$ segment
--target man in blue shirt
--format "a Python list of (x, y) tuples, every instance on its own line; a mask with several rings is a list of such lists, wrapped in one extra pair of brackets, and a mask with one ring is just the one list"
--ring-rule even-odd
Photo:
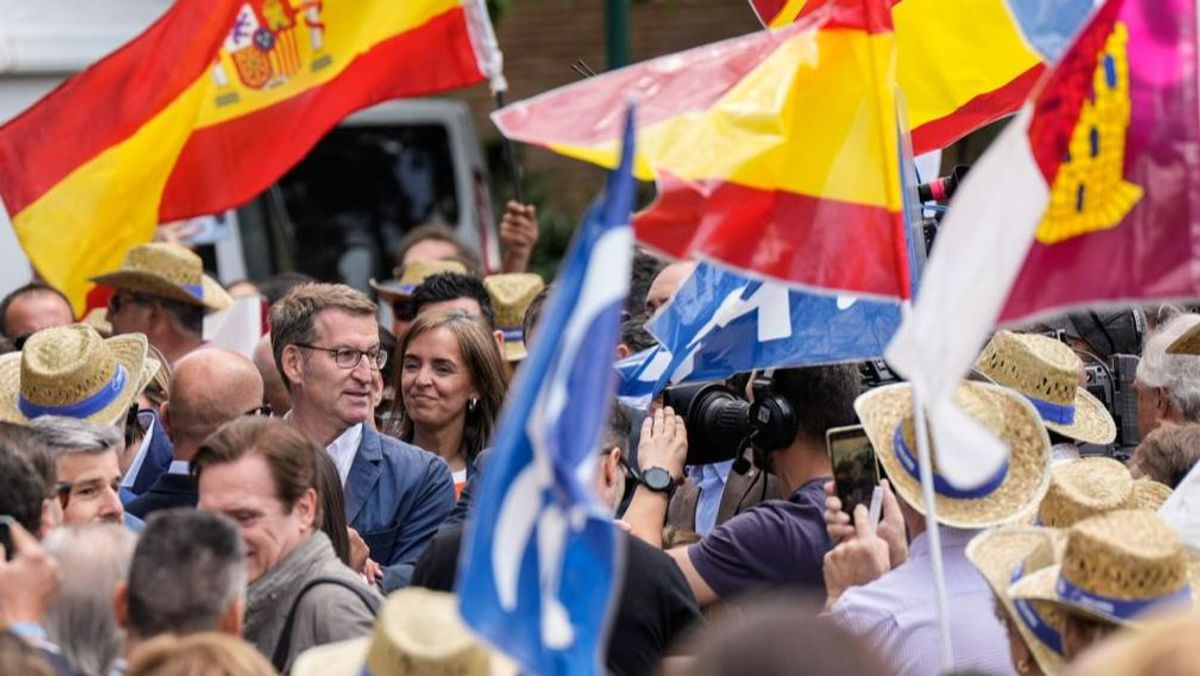
[(455, 494), (449, 469), (442, 459), (417, 447), (379, 433), (373, 427), (372, 380), (390, 355), (381, 352), (376, 307), (365, 295), (345, 285), (307, 284), (297, 287), (271, 308), (272, 346), (276, 364), (288, 388), (292, 407), (286, 419), (316, 444), (327, 449), (344, 484), (347, 523), (368, 545), (370, 558), (363, 572), (380, 582), (385, 592), (408, 585), (414, 563), (454, 506)]

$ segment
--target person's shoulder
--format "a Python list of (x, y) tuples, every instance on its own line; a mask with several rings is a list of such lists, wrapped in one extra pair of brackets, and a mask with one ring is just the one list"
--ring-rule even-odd
[[(373, 599), (377, 604), (382, 601), (379, 593), (365, 582), (361, 576), (353, 571), (339, 560), (334, 559), (326, 562), (312, 570), (312, 575), (306, 580), (305, 585), (313, 584), (300, 600), (300, 607), (319, 609), (329, 606), (359, 608), (369, 612), (370, 608), (365, 599)], [(313, 585), (317, 579), (322, 580)]]
[(372, 436), (378, 439), (381, 453), (389, 463), (417, 466), (427, 468), (445, 464), (438, 456), (417, 446), (381, 432), (368, 428), (364, 428), (364, 443), (368, 443)]

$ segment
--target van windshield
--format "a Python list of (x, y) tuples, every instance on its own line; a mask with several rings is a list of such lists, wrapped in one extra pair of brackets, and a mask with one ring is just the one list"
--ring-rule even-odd
[(358, 277), (390, 278), (395, 245), (411, 227), (430, 222), (441, 222), (451, 226), (458, 222), (459, 212), (447, 129), (441, 125), (428, 125), (339, 127), (328, 133), (300, 163), (285, 175), (278, 183), (298, 244), (296, 267), (322, 279), (343, 279), (357, 287)]

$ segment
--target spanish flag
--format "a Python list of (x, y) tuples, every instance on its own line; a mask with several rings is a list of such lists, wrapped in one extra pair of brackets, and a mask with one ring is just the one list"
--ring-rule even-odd
[(498, 52), (483, 0), (178, 0), (157, 22), (129, 43), (66, 82), (0, 129), (0, 194), (18, 237), (38, 273), (82, 307), (90, 276), (118, 267), (130, 246), (149, 240), (157, 223), (227, 210), (253, 198), (292, 166), (340, 119), (357, 109), (392, 98), (417, 96), (473, 84), (487, 77), (500, 78)]
[(899, 171), (899, 137), (893, 75), (893, 45), (889, 11), (882, 0), (840, 0), (794, 24), (662, 57), (564, 87), (498, 111), (492, 117), (505, 136), (612, 167), (619, 151), (621, 113), (629, 96), (639, 99), (636, 171), (642, 179), (658, 179), (659, 199), (635, 219), (636, 235), (641, 242), (676, 257), (698, 256), (716, 259), (731, 267), (800, 286), (884, 297), (907, 297), (909, 288)]
[[(944, 148), (973, 130), (1017, 111), (1045, 71), (1048, 54), (1040, 53), (1022, 33), (1022, 27), (1037, 24), (1044, 34), (1045, 23), (1052, 23), (1059, 32), (1056, 44), (1061, 47), (1086, 18), (1091, 3), (1078, 0), (1058, 0), (1054, 3), (1011, 3), (1004, 0), (892, 0), (898, 56), (897, 79), (905, 97), (915, 154)], [(826, 0), (749, 0), (752, 8), (765, 27), (774, 28), (788, 25), (819, 7)]]

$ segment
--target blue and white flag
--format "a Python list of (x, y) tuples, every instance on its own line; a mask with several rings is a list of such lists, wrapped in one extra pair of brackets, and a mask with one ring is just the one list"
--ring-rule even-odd
[(620, 396), (624, 404), (641, 409), (667, 385), (722, 379), (736, 373), (772, 367), (791, 367), (846, 362), (879, 357), (899, 325), (900, 311), (898, 303), (859, 299), (847, 296), (832, 297), (794, 290), (774, 283), (750, 279), (703, 262), (647, 327), (661, 344), (618, 363), (617, 370), (621, 377)]
[(485, 639), (535, 674), (600, 674), (614, 592), (619, 577), (617, 541), (610, 509), (602, 505), (590, 486), (599, 460), (598, 442), (617, 383), (610, 361), (618, 340), (621, 311), (628, 292), (634, 238), (629, 224), (635, 186), (631, 172), (633, 152), (633, 107), (627, 113), (622, 160), (618, 169), (609, 175), (605, 192), (584, 221), (560, 270), (531, 349), (498, 424), (494, 448), (467, 531), (459, 579), (462, 616)]

